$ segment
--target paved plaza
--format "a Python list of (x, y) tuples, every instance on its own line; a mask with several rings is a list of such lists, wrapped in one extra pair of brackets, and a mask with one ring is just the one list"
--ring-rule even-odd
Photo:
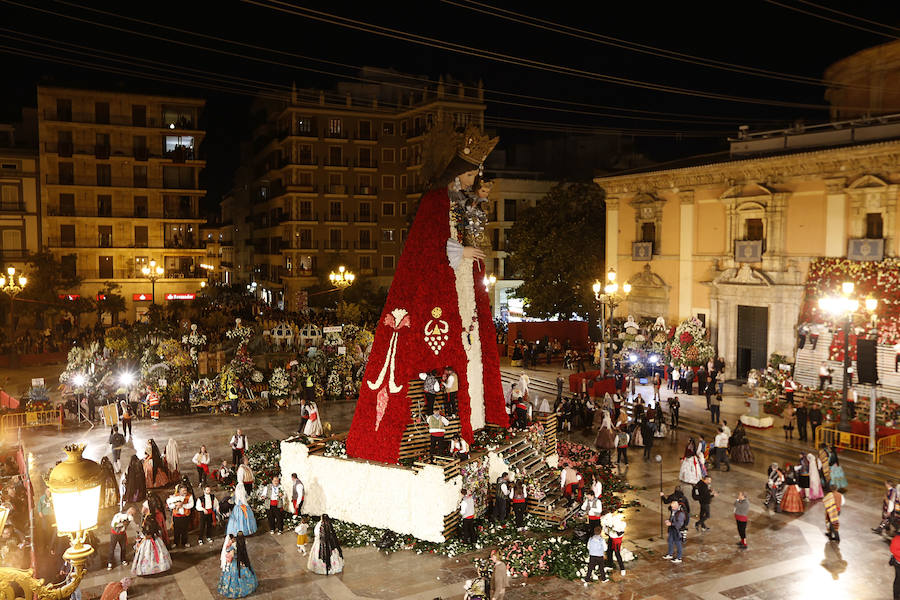
[[(644, 463), (639, 449), (630, 450), (631, 465), (622, 472), (634, 488), (626, 498), (639, 500), (641, 507), (627, 509), (626, 544), (638, 555), (623, 578), (616, 571), (611, 582), (588, 585), (551, 578), (514, 579), (506, 597), (512, 600), (537, 598), (718, 599), (749, 600), (821, 598), (888, 599), (893, 576), (887, 543), (869, 531), (880, 519), (882, 489), (877, 484), (878, 471), (864, 469), (864, 460), (842, 457), (850, 484), (841, 518), (841, 544), (829, 543), (824, 534), (822, 501), (814, 502), (802, 516), (767, 513), (761, 503), (767, 464), (794, 460), (801, 447), (796, 441), (790, 454), (783, 443), (762, 449), (763, 440), (777, 440), (780, 431), (750, 432), (755, 458), (754, 465), (734, 465), (728, 473), (712, 472), (713, 487), (718, 493), (712, 504), (711, 531), (697, 534), (691, 526), (682, 565), (662, 560), (666, 541), (660, 537), (660, 470), (656, 463)], [(424, 600), (463, 598), (462, 582), (474, 575), (471, 558), (487, 552), (450, 558), (404, 551), (387, 555), (372, 548), (345, 548), (345, 572), (328, 578), (310, 573), (295, 548), (293, 535), (271, 536), (263, 532), (248, 540), (249, 553), (261, 583), (253, 598), (274, 599), (350, 600), (355, 598)], [(230, 457), (228, 440), (234, 428), (241, 426), (251, 442), (287, 437), (296, 426), (297, 413), (267, 411), (239, 417), (202, 415), (164, 418), (158, 423), (141, 420), (134, 425), (134, 446), (141, 449), (149, 436), (164, 444), (169, 437), (178, 441), (181, 464), (187, 464), (202, 442), (208, 446), (214, 463)], [(202, 600), (217, 597), (221, 536), (213, 545), (195, 546), (193, 536), (191, 549), (173, 551), (173, 569), (163, 575), (137, 579), (129, 597)], [(108, 451), (106, 429), (82, 427), (62, 430), (34, 429), (23, 432), (23, 441), (42, 472), (62, 456), (60, 446), (77, 438), (89, 444), (85, 456), (96, 460)], [(652, 452), (662, 455), (662, 487), (668, 494), (677, 483), (680, 457), (688, 436), (700, 430), (700, 421), (709, 421), (702, 396), (682, 397), (683, 428), (665, 440), (658, 440)], [(739, 550), (732, 511), (733, 498), (743, 489), (751, 500), (748, 550)], [(81, 588), (89, 595), (98, 596), (105, 583), (128, 573), (126, 566), (108, 571), (101, 567), (88, 574)], [(346, 430), (353, 415), (352, 403), (322, 405), (322, 417), (338, 431)], [(738, 388), (727, 387), (723, 417), (733, 422), (744, 407)], [(553, 381), (556, 369), (529, 372), (536, 383)], [(100, 555), (105, 563), (107, 537), (102, 527)], [(592, 442), (584, 434), (561, 435), (577, 441)], [(55, 369), (46, 368), (47, 382), (55, 381)], [(121, 462), (125, 465), (134, 449), (127, 447)], [(103, 513), (101, 524), (111, 516)]]

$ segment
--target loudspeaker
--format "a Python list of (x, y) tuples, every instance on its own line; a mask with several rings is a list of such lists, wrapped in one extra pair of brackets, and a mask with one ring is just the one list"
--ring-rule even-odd
[(857, 380), (859, 384), (875, 385), (878, 381), (876, 353), (876, 340), (857, 339)]

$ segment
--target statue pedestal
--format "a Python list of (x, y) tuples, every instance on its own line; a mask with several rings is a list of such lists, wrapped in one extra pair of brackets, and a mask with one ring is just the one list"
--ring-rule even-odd
[(772, 427), (774, 423), (773, 418), (762, 411), (763, 400), (755, 393), (748, 398), (749, 409), (747, 413), (741, 416), (740, 420), (745, 426), (760, 429), (764, 429)]

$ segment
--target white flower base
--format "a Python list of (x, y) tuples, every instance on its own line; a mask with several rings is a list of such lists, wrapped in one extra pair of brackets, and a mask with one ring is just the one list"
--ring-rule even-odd
[(309, 455), (308, 448), (299, 442), (282, 442), (280, 464), (283, 481), (290, 481), (291, 473), (296, 473), (305, 486), (304, 513), (314, 515), (327, 514), (335, 519), (391, 530), (400, 534), (409, 534), (419, 539), (438, 543), (446, 541), (443, 535), (444, 517), (458, 509), (462, 481), (459, 475), (445, 482), (443, 469), (434, 465), (428, 465), (417, 471), (403, 467), (355, 459), (328, 457), (319, 454)]
[(760, 429), (772, 428), (774, 422), (773, 418), (769, 416), (761, 417), (753, 417), (749, 415), (741, 415), (740, 420), (745, 426)]

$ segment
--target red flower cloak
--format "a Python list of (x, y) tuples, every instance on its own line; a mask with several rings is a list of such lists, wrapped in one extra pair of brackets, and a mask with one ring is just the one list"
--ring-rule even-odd
[[(411, 421), (410, 403), (407, 394), (410, 380), (418, 379), (419, 373), (451, 365), (459, 377), (458, 402), (462, 436), (472, 444), (471, 405), (467, 373), (467, 356), (462, 343), (462, 325), (454, 271), (449, 263), (446, 246), (450, 235), (450, 201), (446, 188), (427, 192), (423, 197), (400, 258), (382, 315), (377, 326), (352, 424), (346, 442), (348, 456), (390, 463), (398, 462), (400, 444), (404, 430)], [(481, 345), (485, 414), (485, 422), (506, 427), (508, 422), (500, 377), (496, 337), (486, 289), (481, 283), (485, 277), (483, 267), (476, 262), (473, 268), (478, 333)]]

